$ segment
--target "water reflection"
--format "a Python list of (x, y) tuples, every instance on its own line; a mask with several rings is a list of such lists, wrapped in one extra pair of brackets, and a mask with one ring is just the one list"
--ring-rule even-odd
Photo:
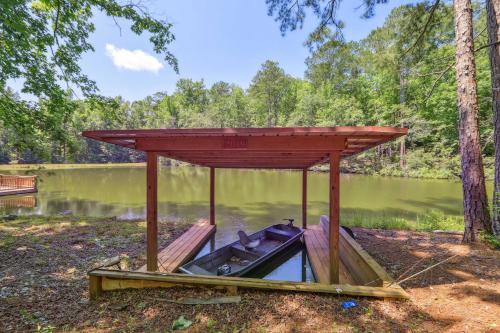
[(37, 203), (36, 197), (33, 195), (14, 195), (10, 196), (0, 197), (0, 211), (4, 210), (11, 212), (19, 208), (32, 208), (36, 207)]
[[(132, 167), (111, 169), (83, 169), (47, 171), (39, 171), (40, 187), (36, 197), (37, 205), (9, 207), (5, 197), (0, 198), (0, 206), (4, 213), (14, 208), (15, 213), (52, 215), (65, 211), (72, 211), (74, 215), (97, 216), (116, 216), (124, 218), (141, 218), (145, 216), (145, 168)], [(252, 231), (277, 222), (286, 217), (300, 218), (301, 186), (301, 172), (289, 171), (216, 170), (216, 212), (218, 225), (248, 228)], [(423, 180), (352, 175), (341, 175), (341, 214), (345, 216), (352, 214), (371, 216), (386, 216), (414, 218), (431, 210), (437, 210), (450, 215), (460, 216), (462, 212), (462, 199), (460, 182), (441, 180)], [(208, 216), (208, 174), (206, 169), (190, 167), (174, 168), (160, 167), (158, 205), (160, 218), (191, 221)], [(308, 217), (310, 221), (317, 221), (320, 215), (328, 210), (328, 175), (310, 172)]]

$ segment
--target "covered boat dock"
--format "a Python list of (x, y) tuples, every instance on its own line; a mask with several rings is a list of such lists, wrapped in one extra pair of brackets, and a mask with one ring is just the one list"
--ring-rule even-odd
[[(397, 138), (408, 133), (404, 128), (355, 126), (351, 127), (299, 128), (240, 128), (192, 129), (116, 130), (87, 131), (82, 134), (86, 137), (145, 152), (147, 157), (147, 264), (137, 271), (124, 271), (102, 268), (89, 271), (91, 297), (95, 297), (103, 291), (127, 288), (162, 287), (204, 285), (232, 288), (237, 287), (303, 291), (384, 297), (408, 298), (406, 292), (391, 280), (389, 276), (361, 246), (340, 227), (340, 160)], [(302, 170), (302, 227), (305, 231), (304, 238), (307, 252), (317, 283), (270, 281), (252, 278), (228, 277), (215, 277), (174, 273), (178, 267), (190, 259), (216, 230), (215, 199), (215, 172), (217, 168), (284, 169)], [(209, 168), (210, 174), (209, 219), (196, 224), (182, 236), (158, 253), (157, 182), (158, 156), (170, 158)], [(307, 225), (307, 179), (308, 169), (315, 165), (329, 163), (329, 211), (320, 225)]]

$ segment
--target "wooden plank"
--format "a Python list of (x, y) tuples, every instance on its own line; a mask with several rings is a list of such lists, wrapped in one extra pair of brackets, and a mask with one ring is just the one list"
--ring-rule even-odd
[(328, 253), (327, 251), (321, 250), (320, 245), (316, 238), (314, 229), (309, 228), (304, 233), (306, 248), (311, 264), (314, 273), (317, 280), (321, 283), (328, 284), (329, 282), (329, 277), (328, 266), (322, 258), (325, 256), (324, 252)]
[(90, 275), (89, 273), (89, 295), (91, 300), (95, 300), (96, 299), (101, 295), (103, 290), (102, 287), (102, 277), (98, 275)]
[(167, 261), (171, 262), (176, 260), (177, 256), (182, 256), (183, 252), (191, 247), (193, 242), (197, 242), (198, 238), (202, 238), (205, 233), (209, 231), (204, 227), (209, 227), (209, 225), (205, 220), (194, 225), (187, 231), (169, 245), (165, 249), (161, 251), (159, 255), (159, 259), (163, 262)]
[[(309, 157), (318, 158), (325, 157), (329, 155), (326, 153), (303, 150), (301, 151), (278, 152), (258, 151), (243, 151), (239, 152), (239, 156), (248, 158), (263, 157), (265, 158), (268, 157), (272, 158), (281, 157)], [(166, 154), (170, 154), (174, 156), (183, 157), (227, 157), (230, 153), (223, 151), (189, 151), (177, 150), (174, 152), (166, 152)]]
[(302, 174), (302, 228), (305, 229), (307, 228), (307, 174), (308, 170), (307, 169), (303, 169)]
[(392, 135), (399, 136), (407, 134), (408, 130), (405, 128), (385, 127), (379, 126), (338, 126), (334, 127), (297, 127), (253, 128), (213, 128), (183, 129), (146, 129), (124, 130), (105, 130), (83, 131), (82, 136), (99, 139), (102, 138), (120, 138), (124, 139), (142, 137), (159, 137), (182, 136), (248, 136), (253, 135), (284, 136), (301, 136), (299, 135), (314, 136), (318, 135), (325, 136), (335, 136), (340, 135), (357, 137), (358, 136), (381, 136)]
[(157, 170), (158, 160), (156, 152), (148, 152), (147, 155), (147, 271), (155, 271), (158, 269), (157, 254), (158, 249), (157, 240), (158, 229), (157, 224)]
[[(282, 281), (275, 281), (252, 278), (210, 276), (206, 276), (174, 273), (143, 272), (134, 272), (120, 271), (96, 269), (89, 272), (89, 276), (99, 276), (108, 280), (114, 279), (116, 283), (106, 285), (106, 290), (111, 290), (131, 288), (141, 288), (148, 287), (144, 281), (155, 281), (154, 287), (159, 287), (161, 283), (165, 283), (165, 287), (172, 287), (172, 285), (187, 286), (198, 286), (229, 287), (233, 286), (245, 288), (249, 288), (275, 290), (282, 290), (298, 292), (310, 292), (325, 293), (341, 295), (366, 296), (388, 298), (409, 298), (409, 295), (400, 287), (396, 285), (389, 287), (354, 286), (345, 284), (336, 284), (330, 285), (326, 284)], [(134, 283), (129, 282), (125, 286), (121, 283), (126, 280), (137, 281)]]
[[(341, 283), (346, 279), (357, 285), (383, 286), (391, 283), (392, 279), (383, 268), (347, 233), (344, 229), (340, 228), (339, 246), (340, 264), (340, 279)], [(305, 236), (306, 245), (308, 253), (312, 251), (310, 242), (317, 240), (323, 243), (328, 243), (326, 238), (329, 233), (329, 224), (327, 216), (321, 216), (321, 224), (312, 226), (306, 231)], [(311, 260), (311, 264), (314, 270), (315, 261)], [(313, 231), (316, 238), (311, 238)], [(322, 265), (329, 266), (323, 262)], [(310, 258), (315, 254), (311, 253)]]
[(329, 216), (330, 226), (329, 230), (330, 266), (329, 264), (330, 272), (330, 283), (332, 284), (339, 283), (339, 262), (340, 258), (339, 253), (339, 242), (340, 212), (339, 206), (340, 202), (340, 193), (339, 189), (340, 185), (340, 171), (339, 167), (340, 161), (340, 155), (337, 151), (330, 154), (330, 189)]
[[(329, 284), (329, 245), (326, 236), (321, 228), (317, 225), (313, 225), (306, 230), (304, 235), (307, 252), (316, 278), (319, 282)], [(343, 284), (355, 284), (357, 282), (351, 274), (347, 266), (343, 264), (342, 257), (339, 264), (339, 281)]]
[[(341, 248), (339, 248), (339, 283), (357, 284), (361, 284), (359, 280), (355, 279), (355, 278), (351, 273), (351, 271), (345, 263), (343, 253)], [(328, 240), (324, 231), (320, 226), (316, 226), (315, 233), (318, 240), (323, 244), (322, 248), (324, 248), (324, 257), (323, 261), (326, 268), (329, 264), (329, 249), (328, 251), (329, 244)], [(340, 235), (339, 240), (339, 244), (343, 243), (342, 242), (342, 235)]]
[[(183, 264), (193, 256), (205, 243), (215, 231), (216, 229), (214, 225), (210, 225), (206, 220), (199, 222), (191, 227), (191, 228), (174, 241), (164, 249), (158, 253), (159, 272), (174, 272)], [(146, 271), (146, 265), (141, 267), (138, 271)]]
[(369, 255), (345, 230), (341, 229), (341, 236), (342, 254), (345, 254), (346, 258), (349, 257), (350, 262), (356, 262), (358, 263), (357, 267), (359, 271), (358, 275), (363, 277), (362, 284), (373, 283), (372, 285), (382, 285), (391, 283), (393, 280), (390, 276), (384, 269), (384, 268), (377, 263), (374, 258)]
[(136, 139), (136, 149), (144, 151), (174, 151), (178, 150), (191, 151), (201, 151), (205, 150), (214, 151), (279, 151), (283, 152), (301, 150), (317, 151), (328, 152), (334, 150), (342, 150), (346, 148), (346, 138), (342, 137), (310, 136), (275, 136), (271, 137), (265, 136), (254, 136), (242, 137), (238, 143), (228, 143), (227, 138), (214, 136), (203, 137), (191, 136), (176, 136), (167, 138), (156, 137), (148, 138), (142, 137)]
[(173, 271), (169, 267), (179, 261), (185, 256), (185, 252), (189, 252), (191, 247), (196, 244), (198, 238), (203, 238), (203, 229), (198, 226), (193, 226), (187, 232), (182, 235), (177, 239), (170, 245), (160, 252), (159, 256), (160, 268), (161, 271)]
[(205, 243), (208, 239), (215, 231), (215, 226), (209, 225), (203, 229), (194, 236), (187, 238), (184, 242), (186, 246), (184, 246), (178, 249), (172, 260), (169, 260), (167, 264), (162, 267), (161, 271), (172, 272), (176, 271), (181, 265), (189, 260)]
[(211, 167), (210, 170), (210, 223), (211, 225), (215, 225), (215, 168)]

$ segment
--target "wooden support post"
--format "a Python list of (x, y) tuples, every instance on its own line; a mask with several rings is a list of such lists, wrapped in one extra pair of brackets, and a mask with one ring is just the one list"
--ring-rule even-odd
[(340, 170), (339, 166), (340, 162), (340, 155), (337, 151), (330, 153), (330, 182), (329, 217), (329, 239), (330, 261), (330, 284), (339, 284), (339, 262), (340, 258), (339, 253), (340, 212), (339, 206), (340, 202)]
[(303, 169), (302, 178), (302, 228), (305, 229), (307, 228), (307, 172), (307, 168)]
[(214, 167), (210, 167), (210, 223), (211, 225), (215, 225), (215, 169)]
[(210, 253), (215, 251), (215, 234), (213, 234), (210, 238)]
[(89, 278), (89, 296), (90, 300), (94, 300), (98, 298), (102, 293), (102, 277), (100, 276), (96, 276), (90, 275)]
[(301, 267), (301, 282), (306, 282), (307, 280), (307, 252), (305, 248), (301, 250), (302, 254)]
[(158, 252), (157, 239), (158, 230), (157, 223), (157, 168), (158, 160), (156, 152), (148, 152), (147, 155), (147, 271), (158, 271), (157, 252)]

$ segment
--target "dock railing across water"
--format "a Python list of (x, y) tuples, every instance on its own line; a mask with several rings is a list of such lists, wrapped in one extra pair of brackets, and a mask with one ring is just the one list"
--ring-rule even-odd
[(35, 192), (37, 188), (37, 176), (30, 176), (8, 175), (4, 175), (0, 174), (0, 192), (5, 191), (17, 191), (15, 190), (24, 191), (22, 192), (32, 190), (32, 192)]

